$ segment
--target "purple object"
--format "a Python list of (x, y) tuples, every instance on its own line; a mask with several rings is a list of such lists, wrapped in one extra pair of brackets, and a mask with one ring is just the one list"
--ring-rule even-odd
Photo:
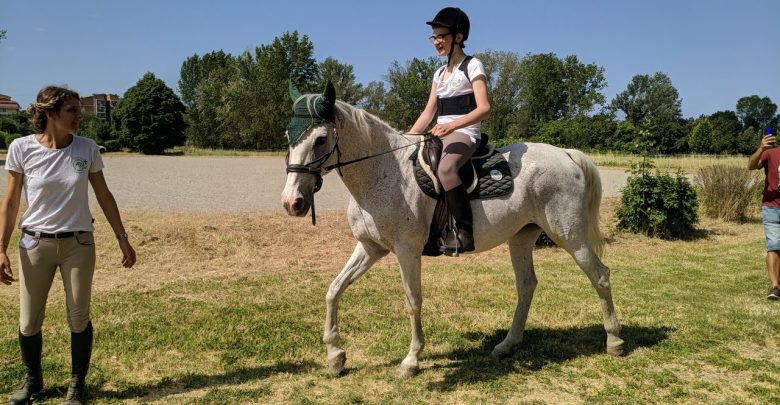
[(765, 136), (769, 136), (774, 135), (774, 131), (772, 127), (767, 127), (766, 131), (765, 132)]

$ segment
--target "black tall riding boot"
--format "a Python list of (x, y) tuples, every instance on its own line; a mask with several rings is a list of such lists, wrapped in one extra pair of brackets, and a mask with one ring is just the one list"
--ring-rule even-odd
[(85, 380), (89, 367), (91, 355), (93, 338), (93, 330), (91, 322), (89, 322), (86, 329), (80, 333), (75, 333), (71, 332), (71, 343), (72, 373), (67, 395), (64, 404), (69, 405), (86, 404), (86, 396)]
[(9, 405), (26, 404), (32, 401), (32, 397), (41, 391), (43, 387), (43, 379), (41, 365), (42, 341), (42, 331), (32, 336), (25, 336), (19, 331), (19, 341), (22, 357), (26, 370), (26, 378), (23, 386), (9, 398)]
[(453, 189), (445, 192), (445, 198), (450, 212), (455, 221), (455, 229), (446, 237), (445, 242), (439, 249), (444, 253), (453, 256), (457, 256), (459, 252), (468, 252), (475, 251), (473, 235), (473, 222), (470, 201), (467, 192), (463, 184)]

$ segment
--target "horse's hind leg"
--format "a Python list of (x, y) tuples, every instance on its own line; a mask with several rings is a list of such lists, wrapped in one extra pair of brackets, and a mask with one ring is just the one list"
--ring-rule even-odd
[(587, 275), (592, 285), (596, 290), (599, 296), (602, 309), (605, 329), (607, 333), (607, 353), (611, 355), (622, 355), (624, 342), (620, 337), (620, 325), (616, 316), (612, 298), (610, 279), (610, 270), (601, 261), (592, 249), (589, 244), (585, 242), (581, 242), (576, 246), (570, 247), (564, 247), (571, 254), (578, 265)]
[(377, 260), (386, 255), (388, 251), (370, 242), (358, 242), (350, 258), (342, 270), (332, 282), (326, 295), (326, 320), (325, 320), (323, 341), (326, 345), (329, 370), (332, 376), (337, 376), (343, 371), (346, 360), (345, 351), (339, 346), (340, 340), (337, 316), (339, 299), (348, 286), (365, 273)]
[(508, 241), (512, 264), (514, 269), (516, 286), (518, 297), (516, 309), (511, 327), (506, 337), (500, 344), (496, 345), (491, 354), (495, 359), (507, 356), (522, 339), (527, 318), (534, 292), (537, 284), (537, 280), (534, 270), (532, 253), (535, 242), (542, 230), (536, 226), (527, 226)]

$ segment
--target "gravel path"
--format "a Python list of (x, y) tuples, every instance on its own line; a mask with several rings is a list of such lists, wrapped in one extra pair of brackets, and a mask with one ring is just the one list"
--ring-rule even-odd
[[(286, 180), (284, 157), (186, 157), (164, 156), (104, 156), (105, 167), (104, 172), (108, 184), (118, 203), (121, 210), (149, 210), (167, 212), (242, 212), (275, 211), (283, 213), (280, 198)], [(348, 197), (347, 190), (336, 174), (332, 173), (325, 177), (323, 186), (316, 196), (316, 209), (321, 210), (338, 210), (346, 208)], [(605, 196), (618, 196), (620, 188), (624, 186), (628, 174), (620, 170), (600, 169)], [(0, 194), (5, 194), (6, 181), (0, 181)], [(94, 195), (91, 195), (92, 202), (97, 207)]]

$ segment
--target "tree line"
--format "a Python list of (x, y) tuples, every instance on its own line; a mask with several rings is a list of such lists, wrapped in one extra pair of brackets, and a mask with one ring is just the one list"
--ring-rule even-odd
[[(755, 150), (761, 129), (778, 124), (777, 106), (767, 97), (752, 95), (736, 100), (735, 109), (692, 118), (682, 118), (680, 95), (667, 74), (661, 72), (634, 75), (626, 89), (607, 102), (603, 92), (607, 85), (602, 67), (592, 63), (582, 63), (574, 54), (562, 58), (552, 53), (520, 55), (510, 52), (488, 50), (474, 55), (483, 61), (486, 71), (492, 108), (491, 115), (483, 124), (483, 129), (498, 144), (524, 140), (546, 142), (560, 146), (592, 150), (665, 153), (751, 153)], [(179, 87), (187, 112), (187, 141), (196, 146), (212, 148), (267, 149), (285, 148), (284, 130), (291, 113), (286, 81), (291, 80), (305, 92), (320, 92), (327, 80), (334, 81), (339, 99), (367, 110), (401, 130), (409, 128), (427, 103), (433, 73), (443, 63), (439, 58), (413, 59), (405, 63), (392, 62), (383, 81), (372, 81), (365, 85), (356, 82), (352, 66), (329, 58), (318, 64), (313, 57), (314, 46), (309, 38), (294, 32), (279, 36), (270, 44), (233, 56), (220, 51), (189, 57), (182, 65)]]
[[(166, 148), (186, 143), (199, 148), (262, 150), (286, 148), (285, 127), (292, 113), (287, 88), (290, 80), (303, 92), (320, 92), (328, 80), (334, 83), (339, 99), (369, 111), (400, 130), (408, 129), (423, 109), (428, 98), (433, 72), (444, 62), (434, 57), (392, 63), (383, 79), (363, 84), (357, 82), (352, 66), (330, 57), (319, 63), (314, 58), (314, 46), (310, 38), (295, 31), (285, 33), (271, 42), (235, 56), (220, 50), (189, 57), (182, 63), (178, 85), (180, 97), (151, 73), (147, 73), (118, 102), (113, 127), (100, 124), (95, 118), (85, 117), (81, 133), (111, 145), (149, 153), (159, 153)], [(681, 99), (669, 76), (662, 72), (635, 75), (624, 90), (607, 102), (603, 92), (607, 85), (603, 68), (593, 63), (583, 63), (574, 55), (560, 57), (552, 53), (518, 55), (512, 52), (488, 50), (473, 55), (483, 61), (488, 79), (491, 115), (483, 124), (483, 130), (498, 145), (521, 141), (533, 141), (586, 150), (663, 153), (750, 154), (757, 148), (760, 133), (765, 127), (778, 125), (777, 105), (769, 98), (751, 95), (736, 100), (735, 109), (684, 119), (681, 110)], [(0, 130), (8, 132), (6, 119), (0, 119)]]

